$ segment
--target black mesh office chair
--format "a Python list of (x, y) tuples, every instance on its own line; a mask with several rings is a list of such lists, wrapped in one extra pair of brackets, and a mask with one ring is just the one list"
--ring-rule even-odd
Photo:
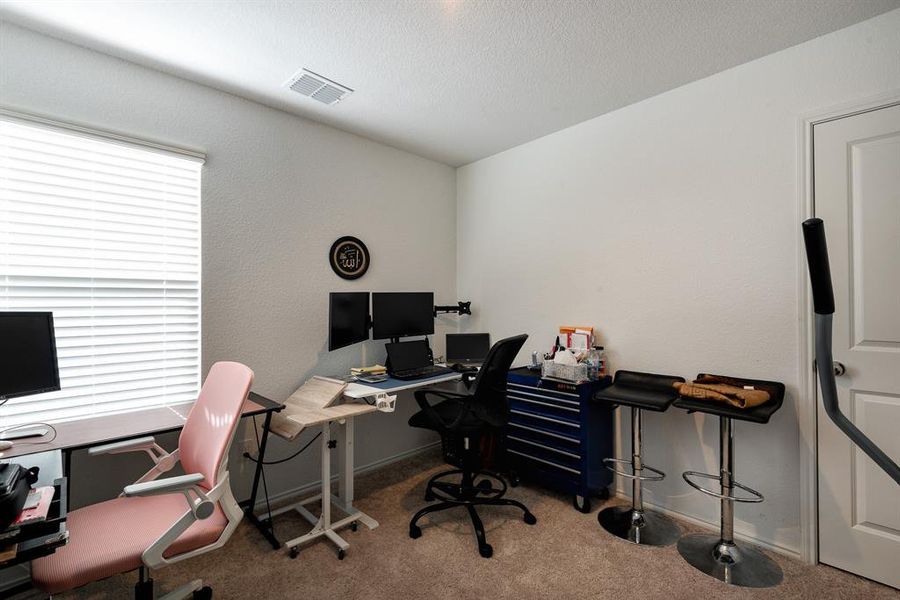
[[(486, 542), (484, 527), (475, 507), (479, 505), (513, 505), (524, 511), (524, 522), (535, 525), (537, 519), (522, 503), (503, 497), (508, 489), (502, 477), (481, 469), (480, 445), (481, 437), (486, 431), (504, 428), (508, 417), (508, 408), (506, 396), (507, 376), (510, 366), (527, 338), (526, 334), (499, 340), (490, 350), (481, 368), (469, 386), (470, 393), (464, 394), (441, 390), (428, 389), (415, 392), (415, 398), (422, 409), (409, 419), (410, 426), (434, 430), (441, 434), (444, 461), (459, 468), (442, 472), (431, 478), (426, 487), (425, 500), (429, 502), (438, 501), (425, 507), (416, 513), (410, 522), (409, 534), (414, 540), (423, 534), (417, 523), (426, 514), (465, 505), (472, 521), (481, 555), (486, 558), (492, 556), (492, 547)], [(428, 403), (428, 395), (443, 399), (433, 406)]]

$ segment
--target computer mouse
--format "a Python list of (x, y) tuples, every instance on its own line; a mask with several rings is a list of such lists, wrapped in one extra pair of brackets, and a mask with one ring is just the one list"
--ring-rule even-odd
[(14, 445), (12, 441), (6, 440), (0, 440), (0, 452), (11, 449)]

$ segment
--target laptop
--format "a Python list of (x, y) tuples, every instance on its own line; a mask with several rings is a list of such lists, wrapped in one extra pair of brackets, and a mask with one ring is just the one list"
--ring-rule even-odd
[(450, 373), (454, 371), (446, 367), (436, 366), (432, 363), (427, 342), (423, 340), (389, 343), (385, 344), (387, 352), (390, 377), (401, 380), (414, 380)]
[(447, 333), (446, 338), (446, 363), (451, 364), (457, 364), (465, 366), (481, 366), (490, 350), (490, 333), (475, 333), (453, 334)]

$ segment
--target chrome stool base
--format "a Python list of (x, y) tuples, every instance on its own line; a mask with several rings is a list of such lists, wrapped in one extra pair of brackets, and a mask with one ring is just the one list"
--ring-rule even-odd
[(685, 560), (695, 568), (710, 576), (732, 585), (745, 587), (762, 588), (780, 585), (784, 574), (778, 564), (754, 547), (745, 545), (739, 546), (733, 543), (724, 542), (719, 535), (693, 534), (682, 537), (678, 542), (678, 551)]
[(669, 518), (654, 512), (644, 511), (635, 511), (632, 507), (623, 506), (607, 507), (598, 513), (598, 522), (608, 532), (622, 539), (639, 545), (658, 546), (665, 546), (673, 544), (679, 537), (681, 532), (678, 526)]

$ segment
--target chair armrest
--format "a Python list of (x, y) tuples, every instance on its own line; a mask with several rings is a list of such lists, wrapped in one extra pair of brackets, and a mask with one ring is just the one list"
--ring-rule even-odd
[[(432, 390), (426, 389), (415, 391), (414, 396), (419, 405), (435, 422), (440, 424), (445, 428), (451, 430), (458, 428), (469, 409), (467, 401), (471, 400), (472, 396), (455, 392), (440, 390)], [(457, 417), (450, 423), (446, 423), (437, 412), (428, 402), (427, 397), (430, 395), (446, 399), (457, 400), (466, 405), (462, 409)]]
[(125, 487), (123, 491), (126, 497), (157, 495), (175, 492), (181, 492), (195, 488), (204, 480), (204, 476), (199, 473), (185, 475), (132, 484)]
[(138, 451), (148, 451), (156, 446), (155, 438), (151, 436), (141, 438), (112, 443), (89, 448), (88, 451), (89, 456), (97, 456), (107, 454), (117, 454)]

